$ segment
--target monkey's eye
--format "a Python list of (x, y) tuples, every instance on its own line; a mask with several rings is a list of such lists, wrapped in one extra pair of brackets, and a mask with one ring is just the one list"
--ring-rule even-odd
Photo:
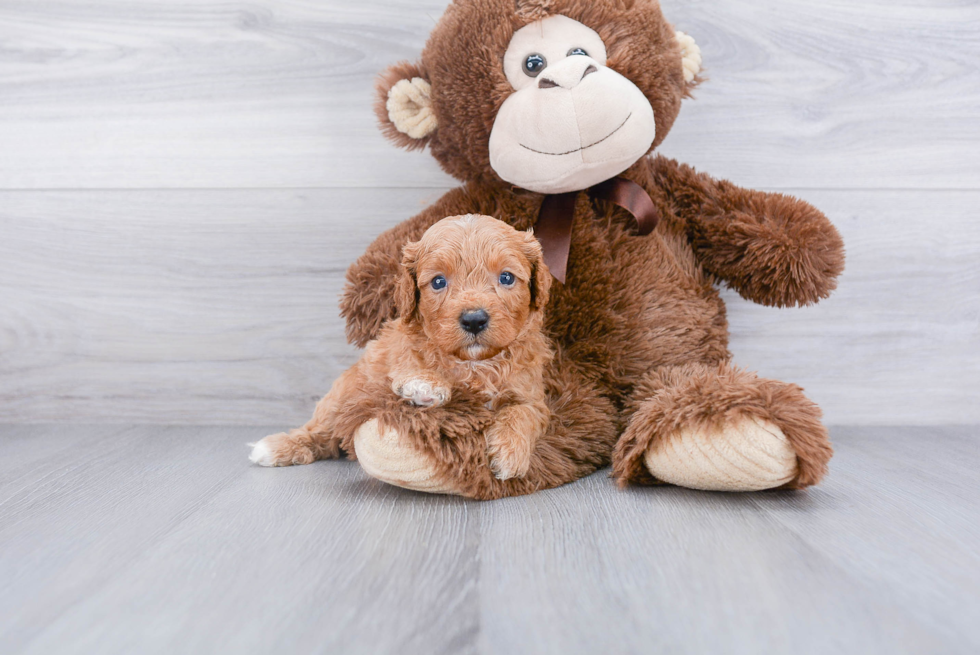
[(537, 77), (543, 69), (547, 66), (547, 62), (543, 55), (535, 54), (528, 55), (524, 61), (523, 68), (524, 73), (530, 77)]
[(440, 275), (432, 279), (430, 284), (433, 290), (441, 290), (447, 286), (447, 281), (445, 277)]
[(500, 284), (507, 286), (512, 286), (515, 281), (515, 277), (511, 272), (505, 271), (500, 274), (499, 279)]
[(577, 55), (588, 56), (587, 51), (580, 47), (575, 47), (568, 51), (567, 56), (572, 56)]

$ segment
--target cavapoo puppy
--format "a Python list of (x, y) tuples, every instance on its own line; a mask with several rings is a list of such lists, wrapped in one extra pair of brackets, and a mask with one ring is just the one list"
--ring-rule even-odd
[(313, 419), (302, 428), (266, 437), (252, 447), (251, 461), (266, 466), (283, 466), (339, 456), (340, 437), (332, 432), (347, 397), (382, 380), (397, 395), (422, 410), (447, 403), (455, 389), (467, 389), (482, 395), (496, 416), (485, 432), (493, 473), (501, 479), (523, 476), (528, 470), (536, 440), (546, 429), (551, 415), (545, 403), (543, 371), (553, 352), (542, 330), (551, 276), (542, 260), (541, 246), (530, 232), (521, 232), (489, 216), (468, 215), (445, 218), (430, 227), (419, 241), (407, 244), (403, 250), (402, 272), (396, 299), (400, 316), (384, 324), (378, 338), (368, 344), (360, 360), (336, 381), (328, 394), (318, 404)]

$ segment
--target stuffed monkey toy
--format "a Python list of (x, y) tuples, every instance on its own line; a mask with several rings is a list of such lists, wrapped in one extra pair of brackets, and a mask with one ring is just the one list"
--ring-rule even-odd
[(744, 189), (655, 154), (700, 76), (701, 55), (693, 39), (670, 27), (655, 0), (455, 0), (435, 27), (418, 62), (394, 64), (379, 80), (376, 111), (385, 135), (405, 149), (428, 148), (443, 169), (464, 183), (418, 215), (381, 234), (349, 270), (341, 307), (350, 341), (361, 346), (377, 336), (383, 323), (397, 316), (396, 287), (401, 276), (401, 250), (443, 217), (468, 214), (491, 215), (521, 230), (534, 229), (554, 279), (546, 312), (546, 330), (556, 354), (545, 375), (550, 428), (537, 442), (528, 473), (502, 480), (494, 475), (483, 431), (493, 418), (479, 398), (460, 396), (439, 408), (415, 409), (382, 388), (350, 398), (343, 422), (327, 429), (313, 421), (301, 429), (292, 463), (347, 454), (377, 479), (412, 489), (487, 499), (523, 494), (568, 483), (607, 465), (620, 485), (666, 483), (697, 489), (735, 491), (809, 487), (822, 480), (832, 453), (819, 408), (794, 385), (760, 377), (731, 363), (725, 307), (715, 286), (725, 284), (748, 300), (775, 307), (805, 306), (829, 296), (844, 265), (843, 243), (835, 227), (815, 207), (790, 196)]

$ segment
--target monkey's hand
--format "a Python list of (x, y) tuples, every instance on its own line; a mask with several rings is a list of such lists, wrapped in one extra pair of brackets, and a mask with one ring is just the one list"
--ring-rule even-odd
[(812, 304), (828, 296), (836, 288), (837, 278), (844, 268), (843, 240), (837, 230), (824, 214), (804, 201), (787, 195), (744, 189), (724, 180), (717, 180), (674, 161), (659, 157), (652, 161), (656, 184), (670, 195), (685, 226), (692, 248), (704, 269), (723, 280), (743, 297), (754, 302), (777, 307)]

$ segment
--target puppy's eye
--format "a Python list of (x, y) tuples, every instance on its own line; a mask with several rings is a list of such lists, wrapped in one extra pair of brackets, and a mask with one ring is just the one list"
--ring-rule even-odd
[(432, 279), (430, 284), (433, 290), (441, 290), (447, 286), (447, 279), (443, 276), (439, 275)]
[(506, 271), (500, 274), (499, 279), (500, 284), (505, 286), (509, 286), (513, 285), (515, 281), (515, 276), (511, 273)]
[(523, 64), (523, 72), (530, 77), (537, 77), (546, 66), (547, 62), (544, 56), (535, 53), (527, 56)]
[(567, 56), (572, 56), (577, 55), (588, 56), (587, 51), (580, 47), (575, 47), (568, 51)]

